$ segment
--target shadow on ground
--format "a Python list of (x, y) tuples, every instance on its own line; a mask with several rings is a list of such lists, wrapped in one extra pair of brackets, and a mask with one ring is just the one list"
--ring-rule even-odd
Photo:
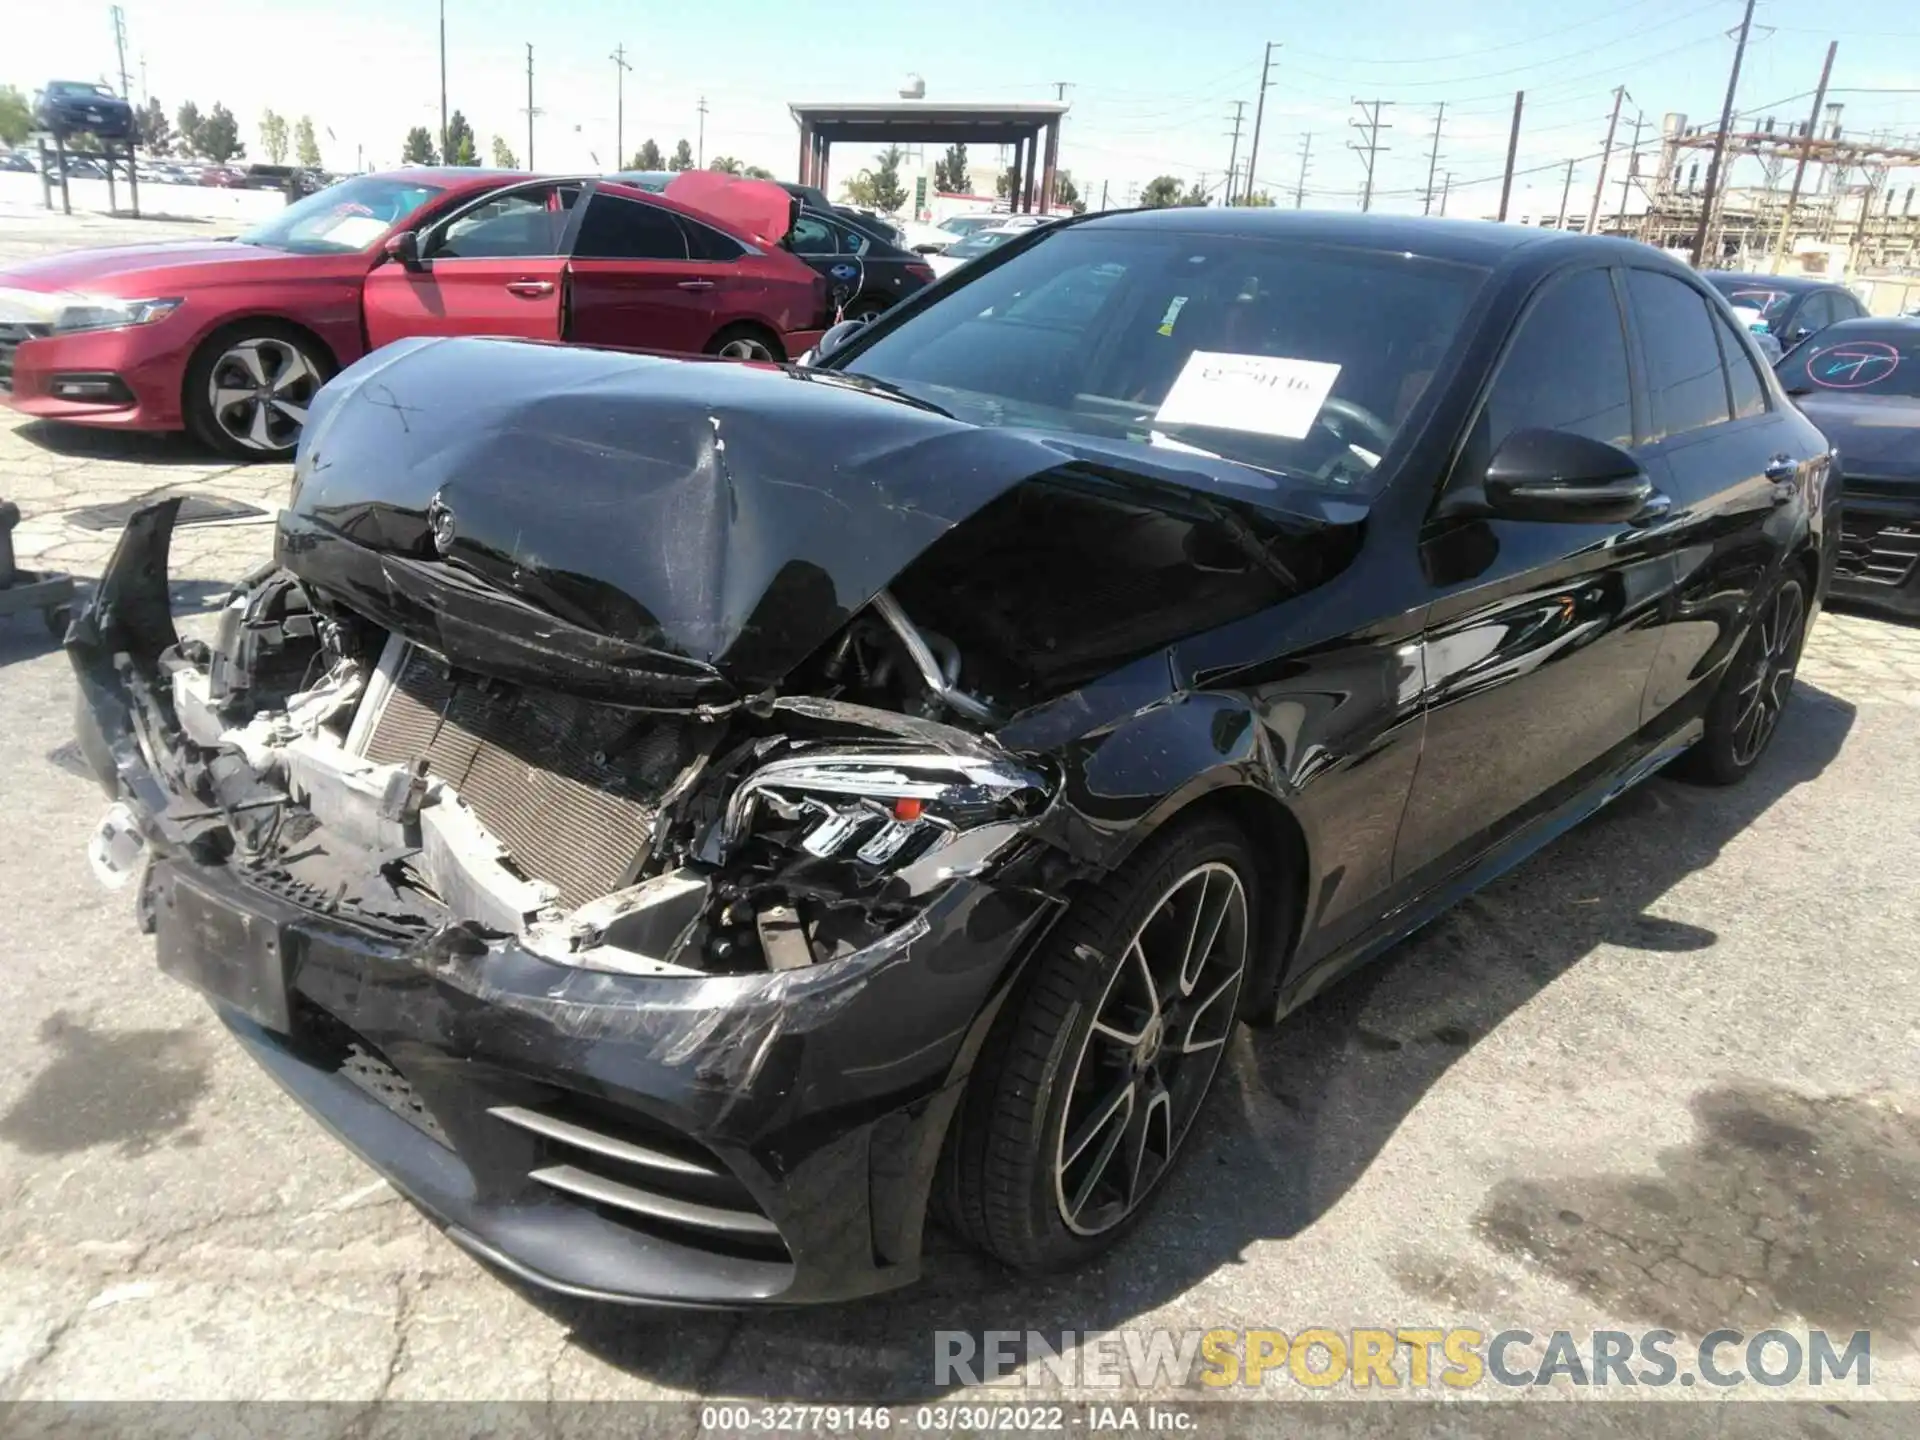
[(106, 460), (163, 466), (217, 467), (235, 464), (184, 432), (140, 432), (98, 428), (35, 420), (18, 426), (14, 433), (41, 449), (68, 459)]
[[(1725, 845), (1786, 794), (1817, 777), (1838, 752), (1854, 720), (1852, 707), (1802, 683), (1768, 760), (1741, 786), (1713, 791), (1658, 778), (1630, 793), (1536, 858), (1266, 1032), (1243, 1036), (1176, 1173), (1143, 1226), (1102, 1261), (1077, 1273), (1037, 1278), (1014, 1276), (930, 1228), (924, 1277), (914, 1288), (837, 1310), (828, 1325), (807, 1312), (660, 1315), (521, 1292), (569, 1325), (574, 1343), (605, 1362), (665, 1385), (694, 1391), (812, 1400), (860, 1398), (905, 1403), (939, 1396), (932, 1372), (933, 1331), (999, 1328), (1048, 1332), (1110, 1330), (1171, 1301), (1242, 1258), (1250, 1244), (1293, 1237), (1326, 1213), (1356, 1183), (1427, 1092), (1470, 1047), (1603, 943), (1679, 958), (1718, 943), (1713, 932), (1646, 913), (1676, 885), (1715, 860)], [(1618, 1195), (1598, 1181), (1566, 1199), (1525, 1191), (1491, 1197), (1483, 1235), (1533, 1234), (1537, 1219), (1577, 1205), (1611, 1218)], [(1705, 1124), (1759, 1105), (1762, 1117), (1789, 1100), (1707, 1096), (1695, 1101)], [(1794, 1162), (1784, 1153), (1757, 1163), (1775, 1178)], [(1718, 1180), (1675, 1181), (1709, 1195)], [(1591, 1257), (1572, 1251), (1568, 1273), (1588, 1266)], [(1874, 1184), (1894, 1184), (1883, 1166)], [(1423, 1276), (1402, 1279), (1417, 1294)]]

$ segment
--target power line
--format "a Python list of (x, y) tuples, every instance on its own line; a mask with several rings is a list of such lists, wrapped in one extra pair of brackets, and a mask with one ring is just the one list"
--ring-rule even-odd
[(1629, 4), (1606, 11), (1558, 30), (1529, 35), (1525, 38), (1500, 44), (1444, 54), (1419, 57), (1364, 57), (1331, 55), (1320, 52), (1296, 49), (1296, 53), (1335, 64), (1418, 65), (1429, 67), (1449, 60), (1495, 53), (1540, 43), (1605, 20), (1617, 18), (1654, 2), (1654, 0), (1634, 0)]
[(1364, 143), (1348, 142), (1347, 147), (1363, 156), (1365, 178), (1361, 200), (1362, 213), (1367, 212), (1371, 207), (1376, 156), (1384, 148), (1378, 144), (1379, 130), (1394, 128), (1379, 121), (1382, 106), (1389, 106), (1394, 102), (1381, 100), (1363, 101), (1356, 98), (1351, 102), (1362, 111), (1364, 119), (1360, 121), (1348, 120), (1349, 127), (1364, 132), (1367, 138)]

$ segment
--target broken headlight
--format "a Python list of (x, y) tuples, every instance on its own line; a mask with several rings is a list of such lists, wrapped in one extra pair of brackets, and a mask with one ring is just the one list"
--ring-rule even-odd
[(731, 858), (753, 837), (765, 837), (801, 861), (847, 861), (906, 880), (909, 893), (921, 894), (944, 879), (977, 873), (1047, 806), (1052, 788), (1046, 775), (1009, 757), (993, 758), (907, 750), (821, 750), (777, 758), (745, 777), (728, 800), (721, 828), (722, 850)]

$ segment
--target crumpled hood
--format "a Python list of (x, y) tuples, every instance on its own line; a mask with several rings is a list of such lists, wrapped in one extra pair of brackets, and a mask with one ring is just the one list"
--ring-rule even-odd
[(826, 372), (679, 360), (515, 341), (463, 338), (399, 342), (348, 368), (317, 397), (300, 449), (292, 497), (280, 523), (281, 562), (312, 584), (471, 669), (642, 704), (724, 703), (772, 687), (940, 536), (1025, 479), (1073, 465), (1251, 505), (1303, 525), (1354, 522), (1362, 507), (1285, 490), (1272, 477), (1225, 463), (1014, 429), (981, 428), (866, 391)]

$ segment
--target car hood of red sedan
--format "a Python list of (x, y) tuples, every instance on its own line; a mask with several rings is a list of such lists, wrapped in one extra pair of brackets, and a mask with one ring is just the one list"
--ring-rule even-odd
[(311, 262), (317, 257), (297, 256), (283, 250), (219, 240), (194, 240), (90, 249), (22, 260), (0, 269), (0, 291), (9, 288), (52, 293), (106, 290), (116, 293), (128, 293), (122, 279), (216, 266)]

